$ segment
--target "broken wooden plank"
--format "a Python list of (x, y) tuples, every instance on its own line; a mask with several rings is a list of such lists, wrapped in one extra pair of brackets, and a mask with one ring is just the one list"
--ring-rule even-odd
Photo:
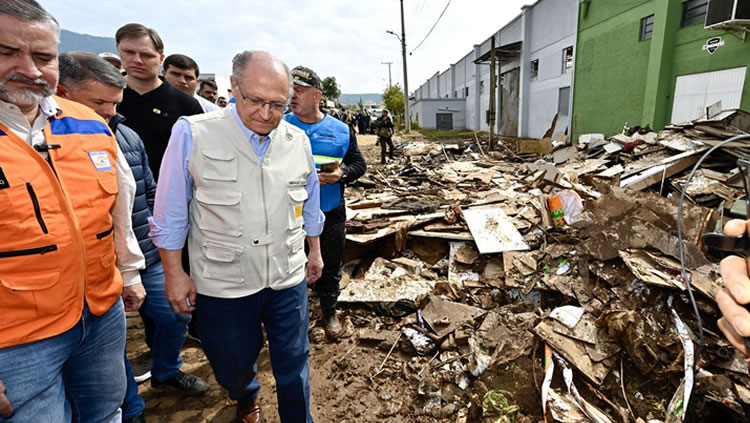
[(611, 178), (616, 176), (623, 172), (624, 170), (623, 166), (621, 164), (617, 164), (617, 165), (611, 167), (601, 172), (596, 174), (596, 176), (606, 178)]
[[(632, 251), (619, 251), (620, 256), (631, 271), (639, 280), (652, 285), (686, 291), (686, 287), (683, 281), (674, 276), (680, 275), (681, 269), (678, 261), (666, 256), (659, 256), (643, 250), (636, 250)], [(692, 287), (712, 301), (722, 288), (722, 283), (718, 271), (718, 265), (708, 264), (688, 271), (690, 275)]]
[(552, 144), (551, 139), (532, 140), (533, 139), (518, 139), (517, 142), (517, 152), (520, 154), (536, 153), (537, 154), (547, 154), (551, 153), (553, 148)]
[(449, 334), (466, 323), (472, 322), (479, 317), (485, 314), (485, 310), (475, 307), (450, 301), (443, 300), (436, 296), (431, 296), (428, 303), (422, 311), (422, 316), (440, 339)]
[(348, 204), (348, 207), (355, 210), (373, 208), (380, 207), (383, 203), (383, 201), (373, 200), (375, 201), (369, 201), (366, 200), (351, 204)]
[(514, 251), (529, 250), (528, 245), (523, 241), (523, 237), (513, 224), (511, 219), (499, 208), (489, 208), (487, 209), (471, 209), (463, 211), (464, 217), (478, 249), (481, 254), (488, 254), (497, 253), (505, 251)]
[(466, 232), (459, 232), (455, 233), (451, 232), (433, 232), (421, 230), (408, 231), (408, 235), (412, 236), (428, 238), (433, 238), (449, 240), (462, 241), (471, 241), (474, 239), (470, 233)]
[(591, 358), (587, 350), (587, 344), (558, 333), (554, 331), (555, 324), (551, 321), (543, 321), (532, 330), (534, 332), (575, 367), (585, 376), (597, 385), (601, 385), (618, 358), (612, 352), (616, 353), (615, 348), (619, 351), (619, 346), (611, 341), (603, 330), (597, 332), (597, 341), (595, 345), (589, 347), (601, 352), (600, 356), (607, 356), (604, 360), (596, 361)]
[(620, 187), (627, 187), (639, 191), (659, 182), (664, 178), (668, 178), (686, 169), (694, 164), (697, 160), (696, 153), (704, 151), (705, 148), (690, 151), (673, 156), (663, 160), (657, 165), (645, 170), (642, 172), (625, 179), (620, 182)]

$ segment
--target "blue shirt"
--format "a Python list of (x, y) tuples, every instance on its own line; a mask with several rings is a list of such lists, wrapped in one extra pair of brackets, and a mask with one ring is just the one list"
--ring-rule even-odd
[[(179, 119), (174, 126), (162, 162), (155, 200), (153, 215), (149, 220), (153, 243), (159, 248), (170, 250), (178, 250), (183, 248), (189, 231), (189, 207), (193, 194), (193, 179), (188, 170), (188, 161), (192, 154), (193, 139), (189, 124), (185, 119)], [(323, 229), (325, 217), (320, 208), (320, 185), (316, 172), (311, 172), (308, 178), (306, 189), (308, 197), (303, 206), (304, 229), (308, 236), (319, 236)], [(239, 126), (243, 130), (258, 158), (262, 163), (275, 130), (261, 141), (261, 136), (246, 127), (239, 118), (237, 111), (233, 107), (232, 112)], [(310, 159), (314, 169), (314, 161), (311, 155)]]

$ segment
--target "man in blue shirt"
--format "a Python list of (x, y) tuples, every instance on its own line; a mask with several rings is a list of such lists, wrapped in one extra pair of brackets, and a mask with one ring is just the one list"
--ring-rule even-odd
[[(256, 423), (263, 421), (259, 403), (256, 359), (264, 344), (262, 324), (267, 333), (282, 422), (312, 422), (309, 404), (309, 356), (307, 288), (305, 282), (313, 283), (320, 278), (323, 266), (318, 238), (323, 229), (324, 217), (320, 210), (320, 185), (316, 174), (309, 141), (304, 132), (282, 120), (282, 113), (288, 102), (291, 85), (287, 66), (269, 53), (246, 51), (235, 56), (230, 81), (237, 95), (236, 107), (223, 109), (222, 113), (204, 114), (181, 119), (175, 125), (162, 163), (150, 233), (160, 252), (164, 266), (167, 295), (175, 311), (184, 314), (196, 311), (203, 349), (219, 382), (237, 402), (237, 418), (239, 422)], [(186, 237), (191, 251), (190, 277), (183, 271), (180, 258)], [(306, 238), (310, 254), (305, 258), (304, 244)]]
[[(341, 326), (336, 314), (336, 308), (339, 290), (343, 252), (345, 244), (345, 226), (346, 218), (344, 194), (344, 184), (353, 182), (366, 172), (366, 163), (359, 149), (353, 128), (340, 121), (322, 113), (318, 107), (322, 94), (322, 83), (317, 74), (309, 68), (298, 66), (292, 70), (294, 85), (294, 93), (290, 105), (292, 113), (285, 115), (285, 120), (303, 130), (310, 140), (321, 187), (320, 192), (321, 209), (326, 215), (325, 227), (320, 237), (324, 267), (321, 279), (313, 286), (319, 298), (324, 320), (324, 327), (329, 338), (335, 339), (341, 334)], [(339, 167), (342, 162), (346, 167)]]

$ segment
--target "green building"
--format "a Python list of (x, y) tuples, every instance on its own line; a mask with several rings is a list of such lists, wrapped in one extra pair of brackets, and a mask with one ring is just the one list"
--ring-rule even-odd
[(745, 33), (740, 22), (734, 29), (712, 30), (703, 29), (707, 10), (712, 23), (720, 2), (724, 8), (739, 8), (746, 14), (750, 0), (712, 0), (711, 11), (706, 0), (580, 0), (572, 123), (573, 140), (586, 133), (602, 133), (609, 135), (620, 132), (627, 121), (631, 126), (648, 125), (657, 130), (672, 122), (682, 122), (698, 118), (705, 113), (706, 107), (721, 100), (722, 109), (739, 108), (750, 111), (750, 39), (744, 42)]

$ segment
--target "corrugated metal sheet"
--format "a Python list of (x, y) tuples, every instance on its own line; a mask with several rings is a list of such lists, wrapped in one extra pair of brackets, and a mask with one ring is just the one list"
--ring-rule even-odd
[(714, 103), (721, 101), (723, 109), (739, 108), (743, 91), (747, 68), (742, 67), (717, 71), (681, 76), (677, 77), (671, 123), (679, 123), (689, 121), (699, 118), (705, 114), (705, 108)]

